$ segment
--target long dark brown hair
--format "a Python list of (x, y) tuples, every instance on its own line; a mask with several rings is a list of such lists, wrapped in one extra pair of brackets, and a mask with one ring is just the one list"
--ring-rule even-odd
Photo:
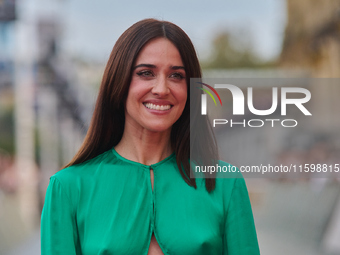
[[(188, 95), (190, 95), (190, 77), (201, 78), (201, 69), (199, 63), (193, 44), (185, 32), (173, 23), (151, 19), (144, 19), (134, 24), (121, 35), (114, 46), (105, 69), (93, 115), (86, 137), (81, 147), (70, 163), (65, 166), (66, 167), (84, 162), (95, 157), (117, 145), (121, 139), (124, 131), (125, 117), (125, 104), (131, 80), (133, 65), (141, 49), (145, 45), (151, 40), (157, 38), (166, 38), (174, 44), (180, 53), (185, 69), (187, 79)], [(195, 178), (191, 178), (191, 169), (189, 161), (190, 153), (190, 97), (188, 96), (184, 110), (181, 116), (172, 127), (171, 134), (171, 145), (176, 157), (177, 165), (183, 178), (187, 184), (196, 188)], [(206, 187), (209, 192), (213, 190), (215, 186), (215, 179), (207, 178), (205, 181)], [(216, 155), (217, 149), (214, 139), (212, 138), (210, 151)], [(200, 129), (207, 132), (205, 136), (209, 133), (209, 127), (206, 125)], [(199, 147), (199, 140), (194, 146), (203, 152), (203, 148)], [(203, 154), (207, 155), (206, 147)]]

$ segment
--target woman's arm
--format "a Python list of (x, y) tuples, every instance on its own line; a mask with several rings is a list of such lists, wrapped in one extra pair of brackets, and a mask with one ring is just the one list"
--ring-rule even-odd
[(51, 177), (49, 185), (46, 194), (44, 206), (41, 219), (41, 255), (73, 255), (77, 254), (77, 231), (75, 217), (75, 213), (70, 199), (67, 195), (60, 182), (56, 177)]
[(259, 255), (260, 253), (257, 238), (253, 216), (251, 206), (245, 181), (243, 178), (236, 178), (234, 184), (230, 199), (226, 209), (225, 227), (224, 246), (224, 254), (233, 255)]

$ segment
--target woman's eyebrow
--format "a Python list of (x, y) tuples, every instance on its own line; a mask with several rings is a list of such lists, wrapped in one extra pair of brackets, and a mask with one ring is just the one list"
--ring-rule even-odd
[(136, 66), (133, 68), (133, 70), (140, 67), (157, 68), (155, 67), (157, 66), (150, 64), (140, 64)]
[[(156, 68), (156, 66), (152, 64), (140, 64), (136, 66), (132, 69), (134, 70), (140, 67), (155, 68)], [(183, 66), (172, 66), (170, 67), (172, 70), (176, 70), (181, 69), (185, 70), (185, 67)]]
[(172, 66), (171, 69), (174, 70), (182, 69), (185, 70), (185, 67), (183, 66)]

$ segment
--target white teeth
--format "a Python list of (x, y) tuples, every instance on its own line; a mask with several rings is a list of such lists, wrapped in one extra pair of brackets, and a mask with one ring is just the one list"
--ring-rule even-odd
[(169, 110), (171, 107), (171, 105), (157, 105), (150, 103), (144, 103), (145, 106), (149, 109), (151, 109), (163, 111)]

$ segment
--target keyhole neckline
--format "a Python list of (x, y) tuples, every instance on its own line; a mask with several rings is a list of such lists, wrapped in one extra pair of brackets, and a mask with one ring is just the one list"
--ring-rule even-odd
[(134, 165), (143, 167), (149, 170), (150, 170), (151, 167), (154, 170), (159, 166), (165, 163), (175, 157), (175, 153), (174, 152), (170, 155), (161, 161), (154, 164), (148, 165), (143, 164), (139, 162), (131, 160), (125, 158), (119, 154), (118, 153), (113, 147), (111, 151), (116, 157), (123, 161)]

